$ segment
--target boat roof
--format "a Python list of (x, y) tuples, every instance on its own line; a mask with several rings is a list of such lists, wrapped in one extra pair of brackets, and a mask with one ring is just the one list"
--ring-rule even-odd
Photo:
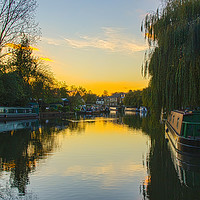
[(186, 115), (199, 114), (200, 116), (200, 111), (192, 110), (175, 110), (171, 112), (176, 112), (180, 114)]
[(171, 114), (172, 115), (177, 115), (177, 117), (179, 116), (180, 118), (182, 114), (183, 117), (183, 120), (189, 122), (200, 122), (200, 111), (184, 110), (186, 111), (174, 110), (176, 111), (172, 111)]

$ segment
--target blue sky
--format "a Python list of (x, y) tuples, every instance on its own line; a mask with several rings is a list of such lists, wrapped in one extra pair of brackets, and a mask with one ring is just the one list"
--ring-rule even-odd
[(61, 81), (65, 81), (69, 85), (83, 86), (87, 89), (100, 94), (104, 89), (110, 92), (119, 91), (125, 91), (131, 89), (141, 89), (147, 86), (148, 81), (141, 76), (141, 67), (145, 51), (148, 47), (144, 39), (144, 35), (140, 31), (140, 26), (145, 14), (154, 10), (160, 5), (160, 0), (55, 0), (38, 0), (39, 7), (37, 8), (36, 19), (40, 25), (42, 33), (42, 37), (38, 45), (40, 56), (48, 57), (54, 61), (49, 63), (56, 78)]

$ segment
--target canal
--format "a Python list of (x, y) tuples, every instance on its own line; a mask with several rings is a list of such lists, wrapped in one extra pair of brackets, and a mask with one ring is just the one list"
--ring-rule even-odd
[(177, 160), (170, 146), (165, 140), (164, 125), (157, 121), (152, 116), (143, 116), (130, 114), (122, 116), (113, 113), (103, 116), (78, 116), (71, 119), (45, 119), (40, 121), (36, 120), (0, 123), (0, 199), (37, 199), (42, 200), (46, 199), (71, 200), (139, 200), (145, 199), (160, 200), (177, 200), (200, 199), (200, 168), (197, 166), (189, 166), (184, 163)]

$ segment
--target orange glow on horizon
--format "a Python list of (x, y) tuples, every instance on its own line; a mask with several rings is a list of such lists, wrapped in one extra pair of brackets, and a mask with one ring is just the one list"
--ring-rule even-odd
[(98, 95), (102, 95), (105, 89), (108, 93), (109, 95), (116, 92), (128, 92), (130, 90), (142, 90), (142, 89), (147, 87), (149, 81), (146, 79), (142, 81), (124, 82), (94, 82), (83, 84), (81, 85), (84, 87), (88, 90), (90, 90), (94, 93)]
[(127, 92), (130, 90), (134, 91), (135, 90), (142, 90), (147, 87), (148, 87), (149, 81), (149, 79), (145, 79), (132, 81), (99, 81), (93, 82), (95, 81), (79, 80), (78, 78), (74, 77), (74, 81), (71, 76), (67, 77), (67, 74), (65, 78), (65, 76), (56, 76), (56, 79), (62, 81), (64, 81), (69, 88), (72, 86), (78, 87), (80, 86), (84, 88), (88, 91), (91, 90), (93, 94), (96, 94), (100, 96), (106, 91), (108, 92), (108, 95), (110, 95), (116, 92)]

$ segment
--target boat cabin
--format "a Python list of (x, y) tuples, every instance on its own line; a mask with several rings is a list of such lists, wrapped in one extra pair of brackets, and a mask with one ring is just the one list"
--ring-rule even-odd
[(172, 111), (170, 115), (168, 117), (167, 121), (178, 135), (187, 138), (191, 138), (195, 139), (199, 138), (200, 140), (200, 112), (194, 111), (187, 111), (189, 112), (181, 111)]
[(33, 118), (38, 118), (39, 115), (38, 114), (34, 112), (33, 108), (29, 107), (0, 107), (0, 120), (20, 119), (24, 118), (22, 119)]

